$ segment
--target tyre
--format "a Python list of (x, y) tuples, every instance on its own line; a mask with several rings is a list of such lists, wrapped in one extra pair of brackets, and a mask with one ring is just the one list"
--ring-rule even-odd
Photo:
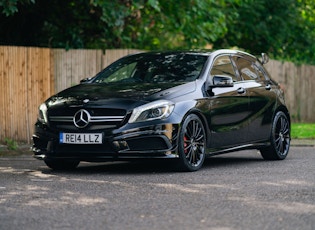
[(290, 122), (286, 114), (281, 111), (280, 111), (276, 113), (272, 125), (270, 140), (271, 145), (268, 147), (260, 150), (262, 157), (266, 160), (281, 160), (285, 159), (289, 151), (291, 137), (290, 136)]
[(57, 160), (45, 159), (44, 161), (46, 165), (50, 168), (54, 170), (72, 170), (76, 168), (79, 165), (80, 161), (72, 160)]
[(179, 135), (178, 148), (179, 160), (179, 164), (180, 170), (185, 171), (195, 171), (199, 170), (202, 166), (205, 158), (206, 138), (206, 134), (204, 126), (202, 122), (198, 116), (194, 114), (189, 114), (185, 119), (182, 124)]

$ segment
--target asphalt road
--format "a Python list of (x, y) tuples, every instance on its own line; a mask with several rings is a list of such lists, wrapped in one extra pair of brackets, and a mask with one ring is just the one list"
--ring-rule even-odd
[(164, 161), (155, 162), (129, 163), (125, 162), (96, 164), (82, 163), (77, 170), (70, 172), (56, 172), (49, 169), (40, 161), (34, 159), (28, 155), (0, 158), (0, 229), (116, 229), (207, 229), (214, 230), (257, 229), (315, 229), (315, 147), (292, 147), (287, 159), (283, 161), (263, 161), (257, 151), (246, 151), (231, 153), (207, 159), (204, 166), (200, 171), (192, 173), (179, 173), (172, 169), (172, 162)]

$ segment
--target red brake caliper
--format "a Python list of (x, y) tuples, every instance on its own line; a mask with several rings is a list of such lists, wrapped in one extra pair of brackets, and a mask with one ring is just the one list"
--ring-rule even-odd
[(186, 148), (188, 144), (187, 143), (188, 138), (185, 136), (184, 137), (184, 152), (187, 156), (188, 152), (188, 150)]

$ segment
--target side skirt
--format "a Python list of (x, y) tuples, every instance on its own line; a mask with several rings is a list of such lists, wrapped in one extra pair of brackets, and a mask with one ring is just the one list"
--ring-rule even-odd
[(208, 148), (207, 151), (207, 156), (212, 156), (226, 153), (238, 151), (250, 149), (259, 149), (264, 148), (270, 146), (271, 143), (269, 142), (266, 142), (262, 143), (257, 143), (247, 144), (238, 146), (228, 147), (230, 148), (218, 149), (214, 149)]

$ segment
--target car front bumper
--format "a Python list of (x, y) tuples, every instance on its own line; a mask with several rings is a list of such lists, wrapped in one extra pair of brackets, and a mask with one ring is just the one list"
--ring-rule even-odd
[(34, 153), (34, 157), (38, 159), (74, 159), (82, 161), (96, 162), (101, 161), (123, 160), (139, 158), (173, 158), (178, 157), (177, 152), (177, 148), (178, 124), (165, 124), (143, 125), (137, 128), (131, 128), (122, 130), (116, 129), (110, 131), (108, 130), (98, 130), (95, 132), (103, 133), (103, 137), (102, 144), (63, 144), (59, 143), (59, 133), (64, 131), (52, 130), (47, 126), (37, 122), (35, 125), (35, 132), (33, 136), (33, 145), (32, 149)]

